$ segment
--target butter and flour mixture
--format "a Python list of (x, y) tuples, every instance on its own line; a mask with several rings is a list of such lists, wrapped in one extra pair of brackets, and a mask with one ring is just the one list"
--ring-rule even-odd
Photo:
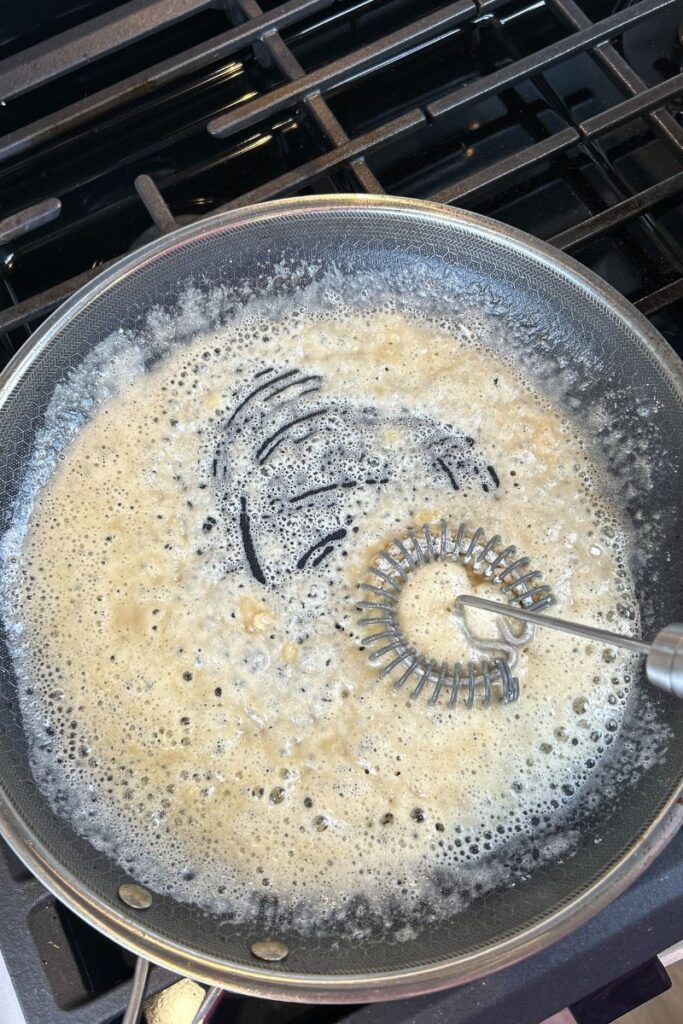
[[(120, 338), (107, 383), (25, 508), (3, 549), (12, 574), (12, 631), (22, 682), (21, 702), (36, 779), (60, 814), (142, 883), (235, 920), (246, 920), (266, 893), (303, 929), (339, 919), (359, 896), (378, 914), (406, 922), (437, 893), (446, 911), (512, 876), (516, 837), (554, 832), (617, 737), (631, 685), (632, 660), (614, 650), (540, 630), (519, 659), (520, 702), (450, 711), (396, 695), (361, 649), (355, 605), (369, 562), (392, 538), (443, 520), (483, 527), (528, 555), (554, 589), (558, 613), (588, 623), (632, 632), (638, 611), (626, 562), (627, 537), (576, 426), (465, 322), (432, 320), (390, 307), (318, 311), (303, 301), (273, 317), (243, 314), (166, 349), (146, 368), (131, 337)], [(459, 565), (427, 568), (403, 594), (402, 623), (421, 649), (453, 661), (463, 647), (452, 620), (452, 597), (473, 587)], [(561, 842), (529, 846), (530, 863), (561, 853)]]

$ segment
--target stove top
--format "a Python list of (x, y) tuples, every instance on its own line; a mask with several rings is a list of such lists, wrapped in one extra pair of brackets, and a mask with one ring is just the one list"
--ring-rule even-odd
[[(638, 306), (679, 353), (683, 353), (683, 64), (678, 0), (340, 0), (81, 0), (24, 4), (7, 0), (0, 21), (0, 367), (54, 307), (123, 253), (206, 214), (284, 196), (336, 192), (386, 193), (423, 198), (476, 210), (550, 241), (598, 273)], [(681, 833), (641, 880), (590, 924), (539, 957), (458, 990), (401, 1004), (400, 1017), (474, 1024), (497, 1020), (532, 1024), (681, 939), (680, 910), (683, 894)], [(102, 1024), (120, 1019), (131, 983), (133, 959), (94, 932), (48, 895), (5, 848), (0, 846), (0, 889), (4, 919), (0, 944), (29, 1024)], [(219, 1012), (279, 1024), (298, 1018), (332, 1021), (348, 1016), (373, 1024), (398, 1011), (389, 1007), (314, 1008), (229, 997)], [(154, 968), (150, 990), (167, 987), (174, 978)]]

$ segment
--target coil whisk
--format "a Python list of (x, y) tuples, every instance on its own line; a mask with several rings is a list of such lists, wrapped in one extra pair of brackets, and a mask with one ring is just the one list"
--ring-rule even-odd
[(444, 521), (437, 526), (425, 525), (421, 532), (409, 531), (404, 537), (393, 539), (374, 559), (368, 570), (368, 578), (359, 585), (366, 595), (358, 604), (360, 626), (378, 628), (361, 639), (362, 646), (374, 648), (369, 656), (370, 663), (380, 666), (379, 677), (395, 676), (394, 689), (400, 690), (409, 683), (411, 701), (428, 694), (428, 704), (435, 705), (444, 699), (452, 709), (463, 694), (462, 703), (471, 709), (476, 702), (488, 707), (495, 695), (503, 703), (515, 702), (519, 696), (519, 683), (513, 672), (519, 646), (527, 643), (533, 634), (532, 626), (521, 636), (513, 635), (501, 619), (502, 640), (476, 640), (476, 647), (485, 653), (477, 660), (448, 662), (439, 660), (416, 648), (405, 636), (399, 621), (399, 600), (405, 587), (422, 567), (431, 563), (450, 561), (467, 567), (469, 571), (496, 585), (509, 603), (531, 611), (539, 611), (554, 603), (551, 587), (543, 582), (541, 571), (532, 568), (528, 556), (519, 556), (514, 545), (503, 546), (498, 534), (487, 539), (482, 527), (471, 530), (463, 522), (454, 530)]

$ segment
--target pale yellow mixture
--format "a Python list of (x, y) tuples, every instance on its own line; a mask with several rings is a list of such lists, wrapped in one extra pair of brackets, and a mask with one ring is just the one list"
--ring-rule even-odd
[[(212, 907), (248, 914), (247, 892), (269, 890), (288, 900), (308, 899), (317, 914), (359, 891), (380, 903), (388, 895), (410, 901), (435, 865), (451, 870), (486, 856), (532, 816), (549, 821), (571, 800), (620, 725), (629, 664), (615, 652), (560, 634), (539, 630), (518, 666), (522, 695), (517, 705), (449, 711), (398, 697), (359, 647), (357, 586), (380, 547), (424, 523), (467, 522), (518, 546), (553, 586), (559, 615), (628, 631), (618, 608), (634, 607), (619, 521), (600, 494), (599, 477), (571, 424), (511, 368), (479, 347), (466, 330), (451, 332), (392, 313), (287, 321), (264, 336), (255, 327), (197, 339), (123, 386), (84, 426), (35, 503), (22, 553), (17, 606), (35, 682), (23, 699), (27, 723), (36, 735), (35, 764), (44, 786), (68, 790), (67, 812), (101, 847), (132, 858), (146, 884)], [(401, 622), (414, 640), (438, 657), (461, 657), (464, 645), (451, 619), (454, 593), (472, 591), (472, 580), (456, 565), (426, 568), (404, 593)], [(351, 451), (344, 466), (319, 469), (315, 429), (336, 416), (329, 435)], [(375, 463), (358, 447), (358, 409), (371, 408)], [(438, 433), (450, 474), (425, 453)], [(304, 558), (320, 516), (319, 535), (338, 534)], [(249, 420), (247, 394), (262, 383), (257, 414)], [(285, 430), (299, 415), (296, 396), (316, 413)], [(306, 398), (285, 383), (312, 377)], [(344, 426), (345, 409), (355, 410), (351, 428)], [(249, 536), (258, 568), (249, 565)]]

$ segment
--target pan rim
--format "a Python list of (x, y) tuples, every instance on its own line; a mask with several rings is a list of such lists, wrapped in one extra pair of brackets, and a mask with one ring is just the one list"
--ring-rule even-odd
[[(33, 835), (0, 786), (0, 831), (13, 850), (34, 874), (59, 899), (92, 926), (127, 949), (173, 971), (246, 995), (309, 1003), (354, 1003), (396, 999), (437, 991), (472, 980), (512, 964), (543, 949), (586, 922), (631, 884), (657, 856), (683, 823), (683, 782), (681, 778), (649, 827), (637, 837), (604, 874), (573, 899), (538, 922), (489, 947), (433, 964), (398, 971), (340, 976), (287, 973), (207, 958), (190, 947), (170, 940), (117, 911), (74, 877)], [(58, 337), (61, 327), (99, 296), (142, 267), (199, 238), (225, 233), (244, 224), (290, 215), (367, 210), (455, 225), (533, 257), (612, 309), (642, 341), (674, 391), (683, 398), (683, 363), (649, 322), (615, 289), (569, 256), (530, 235), (475, 213), (419, 200), (385, 196), (341, 195), (284, 199), (219, 213), (170, 233), (121, 258), (59, 306), (18, 351), (0, 375), (0, 408), (38, 354)]]

